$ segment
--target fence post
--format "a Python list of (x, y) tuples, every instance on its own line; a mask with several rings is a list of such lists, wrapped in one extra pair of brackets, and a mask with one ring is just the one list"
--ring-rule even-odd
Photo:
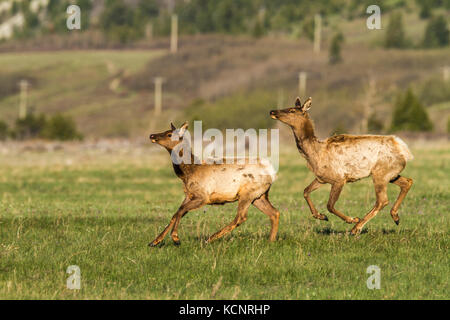
[(146, 24), (145, 31), (145, 36), (147, 40), (152, 40), (153, 36), (153, 24), (150, 22)]
[(156, 77), (155, 79), (154, 77), (155, 88), (155, 92), (154, 97), (155, 101), (155, 116), (157, 116), (161, 115), (162, 111), (162, 88), (163, 78), (161, 77)]
[(173, 13), (171, 20), (171, 40), (170, 49), (171, 53), (176, 53), (178, 49), (178, 16), (174, 14)]
[(320, 53), (321, 45), (321, 35), (322, 23), (322, 19), (320, 14), (316, 14), (314, 20), (314, 53)]
[(450, 67), (448, 66), (444, 66), (443, 69), (443, 79), (444, 81), (448, 81), (450, 78)]
[(370, 116), (373, 114), (373, 102), (374, 98), (376, 95), (376, 83), (375, 79), (371, 76), (369, 76), (368, 83), (366, 90), (366, 100), (365, 98), (363, 117), (361, 125), (361, 129), (362, 133), (368, 133), (369, 127), (368, 129), (368, 124)]
[(27, 115), (27, 93), (29, 85), (28, 81), (26, 80), (22, 80), (19, 82), (20, 90), (20, 94), (19, 113), (19, 119), (24, 119)]
[(306, 94), (306, 88), (307, 76), (307, 72), (303, 72), (305, 71), (299, 73), (299, 96), (302, 98), (304, 98)]

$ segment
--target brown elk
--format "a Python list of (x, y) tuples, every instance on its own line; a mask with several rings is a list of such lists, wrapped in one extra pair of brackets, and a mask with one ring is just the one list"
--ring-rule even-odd
[(181, 219), (187, 212), (208, 205), (223, 204), (238, 201), (237, 215), (231, 223), (208, 238), (207, 243), (215, 240), (230, 232), (244, 222), (247, 218), (247, 212), (251, 203), (270, 218), (271, 224), (270, 241), (274, 241), (277, 233), (280, 213), (270, 204), (268, 194), (275, 177), (275, 170), (268, 160), (258, 160), (253, 163), (247, 159), (244, 163), (214, 163), (210, 164), (204, 163), (197, 164), (194, 155), (190, 154), (191, 161), (182, 162), (178, 164), (173, 161), (173, 152), (182, 154), (183, 150), (179, 151), (175, 149), (184, 137), (188, 124), (184, 123), (178, 130), (172, 123), (170, 130), (160, 133), (150, 135), (150, 140), (162, 146), (171, 154), (174, 171), (184, 184), (185, 199), (164, 230), (148, 245), (157, 246), (163, 240), (172, 227), (171, 236), (176, 245), (180, 244), (177, 230)]
[[(329, 220), (326, 216), (317, 211), (310, 198), (310, 193), (326, 183), (331, 184), (331, 190), (327, 208), (329, 212), (336, 215), (348, 223), (356, 223), (351, 231), (354, 235), (360, 233), (365, 224), (369, 221), (382, 209), (388, 204), (387, 187), (389, 182), (398, 185), (401, 190), (399, 195), (390, 212), (394, 221), (398, 226), (399, 222), (398, 211), (399, 207), (413, 183), (412, 179), (400, 176), (400, 172), (404, 169), (408, 160), (412, 160), (413, 157), (406, 144), (399, 138), (395, 136), (371, 135), (349, 135), (345, 134), (333, 136), (321, 141), (315, 136), (313, 123), (307, 112), (311, 108), (312, 99), (310, 98), (302, 105), (298, 97), (294, 107), (281, 110), (273, 110), (269, 112), (271, 117), (288, 125), (293, 131), (297, 147), (301, 155), (306, 159), (308, 168), (314, 173), (316, 177), (309, 186), (304, 189), (304, 197), (314, 217), (321, 220)], [(345, 184), (349, 182), (353, 182), (372, 175), (376, 196), (376, 202), (372, 210), (362, 219), (349, 217), (337, 210), (335, 204)]]

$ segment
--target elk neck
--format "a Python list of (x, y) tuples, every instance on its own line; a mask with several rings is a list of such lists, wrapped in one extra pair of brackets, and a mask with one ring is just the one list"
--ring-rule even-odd
[(315, 166), (314, 165), (320, 144), (319, 141), (315, 135), (313, 122), (308, 118), (292, 126), (292, 128), (296, 142), (297, 147), (299, 151), (311, 165)]
[[(193, 166), (201, 163), (197, 157), (192, 153), (192, 149), (189, 143), (189, 147), (188, 151), (190, 152), (190, 163), (183, 163), (183, 162), (179, 164), (175, 163), (172, 161), (173, 168), (175, 173), (178, 177), (184, 181), (185, 179), (189, 174)], [(173, 148), (165, 147), (167, 151), (168, 151), (170, 156), (172, 155)], [(181, 149), (180, 153), (180, 157), (183, 157), (183, 153), (186, 149)]]

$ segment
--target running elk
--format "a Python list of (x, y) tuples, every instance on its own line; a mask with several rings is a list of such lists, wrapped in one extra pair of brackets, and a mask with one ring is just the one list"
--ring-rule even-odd
[[(387, 187), (389, 182), (398, 185), (401, 189), (399, 195), (390, 212), (394, 221), (398, 226), (399, 222), (398, 211), (399, 207), (413, 183), (412, 179), (400, 176), (400, 172), (405, 168), (407, 161), (414, 159), (407, 146), (401, 139), (395, 136), (369, 135), (349, 135), (345, 134), (333, 136), (321, 141), (315, 136), (313, 123), (307, 112), (311, 107), (311, 97), (302, 105), (298, 97), (294, 107), (281, 110), (273, 110), (269, 112), (271, 117), (288, 125), (293, 131), (297, 147), (301, 155), (306, 159), (308, 168), (313, 171), (316, 177), (304, 191), (304, 197), (314, 217), (321, 220), (329, 220), (326, 216), (317, 211), (310, 198), (310, 193), (326, 183), (331, 184), (331, 190), (327, 208), (329, 212), (335, 214), (347, 223), (356, 223), (351, 231), (354, 235), (360, 233), (365, 224), (369, 221), (382, 209), (388, 204)], [(349, 182), (353, 182), (372, 175), (376, 196), (376, 202), (372, 210), (362, 219), (349, 217), (337, 210), (335, 204), (345, 184)]]
[(174, 152), (181, 156), (184, 150), (178, 151), (177, 145), (183, 140), (188, 124), (184, 123), (178, 130), (172, 123), (170, 130), (160, 133), (150, 135), (150, 140), (162, 146), (171, 154), (173, 167), (176, 175), (184, 182), (185, 199), (164, 230), (148, 245), (157, 246), (164, 239), (171, 228), (171, 238), (176, 245), (180, 244), (177, 230), (182, 217), (188, 212), (206, 205), (223, 204), (238, 201), (237, 215), (230, 224), (208, 238), (207, 243), (215, 240), (230, 232), (241, 224), (246, 221), (248, 208), (252, 204), (270, 218), (271, 224), (270, 241), (275, 241), (279, 222), (279, 211), (273, 207), (269, 201), (268, 194), (271, 186), (275, 179), (275, 170), (268, 160), (259, 160), (252, 164), (246, 159), (245, 164), (234, 163), (208, 164), (204, 163), (196, 164), (194, 154), (190, 154), (190, 164), (173, 160)]

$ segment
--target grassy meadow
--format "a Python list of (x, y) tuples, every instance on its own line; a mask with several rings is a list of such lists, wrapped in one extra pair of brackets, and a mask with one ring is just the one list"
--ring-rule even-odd
[[(312, 198), (319, 210), (329, 216), (328, 222), (313, 219), (301, 193), (313, 177), (296, 151), (283, 145), (278, 178), (271, 190), (271, 200), (281, 213), (278, 239), (274, 244), (267, 241), (270, 225), (268, 218), (254, 208), (250, 209), (248, 220), (229, 235), (207, 246), (203, 240), (235, 217), (236, 204), (201, 208), (186, 215), (181, 222), (179, 233), (182, 246), (175, 246), (169, 236), (162, 247), (150, 248), (146, 245), (163, 229), (183, 199), (182, 185), (172, 171), (167, 154), (156, 147), (145, 145), (135, 149), (102, 151), (93, 149), (79, 150), (77, 146), (66, 145), (49, 152), (10, 152), (7, 145), (3, 146), (0, 163), (0, 299), (322, 299), (449, 299), (449, 219), (450, 201), (448, 176), (450, 159), (450, 146), (446, 144), (423, 145), (412, 147), (415, 158), (404, 171), (404, 175), (413, 178), (415, 182), (400, 210), (401, 223), (397, 228), (389, 214), (390, 205), (368, 224), (360, 236), (354, 237), (347, 234), (351, 227), (325, 210), (329, 187), (324, 187), (313, 193)], [(337, 205), (346, 215), (362, 217), (369, 210), (374, 202), (374, 190), (369, 179), (345, 187)], [(81, 272), (81, 290), (66, 289), (66, 268), (71, 265), (79, 265)], [(381, 269), (381, 290), (369, 290), (366, 286), (368, 265), (378, 265)], [(400, 190), (391, 184), (389, 190), (391, 205)]]

